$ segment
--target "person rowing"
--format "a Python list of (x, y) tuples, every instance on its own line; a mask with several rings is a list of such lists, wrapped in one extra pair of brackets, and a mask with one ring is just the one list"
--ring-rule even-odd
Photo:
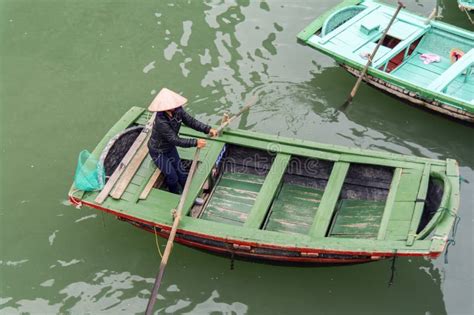
[(183, 107), (187, 103), (187, 99), (180, 95), (164, 87), (154, 99), (148, 108), (149, 111), (157, 113), (153, 124), (152, 133), (148, 142), (149, 153), (153, 161), (165, 176), (165, 182), (168, 188), (171, 193), (180, 194), (186, 182), (187, 174), (183, 167), (176, 147), (193, 147), (202, 148), (206, 146), (206, 139), (183, 138), (179, 136), (179, 131), (182, 123), (191, 128), (214, 137), (218, 136), (218, 131), (210, 126), (196, 119), (187, 113)]

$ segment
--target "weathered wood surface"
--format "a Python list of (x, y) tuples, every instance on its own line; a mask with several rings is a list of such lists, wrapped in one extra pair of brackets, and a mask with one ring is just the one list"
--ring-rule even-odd
[(110, 194), (111, 197), (115, 199), (120, 199), (123, 194), (127, 188), (130, 182), (135, 175), (138, 170), (143, 162), (149, 151), (148, 149), (147, 142), (150, 136), (146, 137), (144, 142), (133, 157), (129, 164), (118, 181), (115, 185)]
[[(267, 230), (241, 228), (244, 218), (242, 212), (250, 211), (253, 204), (248, 204), (241, 191), (234, 190), (235, 200), (227, 196), (221, 198), (222, 208), (231, 204), (236, 208), (226, 207), (228, 218), (210, 212), (212, 220), (183, 216), (182, 232), (209, 236), (213, 239), (230, 239), (291, 248), (295, 246), (310, 249), (320, 249), (326, 251), (352, 251), (372, 253), (391, 253), (396, 249), (398, 254), (406, 254), (429, 255), (433, 250), (437, 252), (442, 250), (445, 243), (443, 239), (431, 239), (430, 232), (435, 231), (436, 235), (446, 238), (452, 226), (454, 216), (442, 215), (428, 222), (411, 246), (407, 240), (407, 236), (412, 226), (416, 226), (415, 209), (422, 185), (410, 185), (419, 177), (421, 183), (426, 163), (430, 163), (431, 169), (430, 177), (435, 177), (445, 183), (443, 200), (440, 205), (443, 213), (456, 213), (459, 203), (459, 171), (455, 160), (443, 161), (355, 148), (349, 148), (300, 140), (260, 134), (239, 130), (226, 130), (221, 137), (209, 140), (208, 152), (202, 159), (191, 186), (190, 194), (186, 201), (190, 210), (196, 197), (201, 195), (203, 183), (207, 180), (224, 145), (231, 146), (243, 146), (259, 149), (267, 147), (269, 142), (277, 143), (276, 152), (311, 158), (320, 158), (335, 162), (335, 170), (341, 162), (380, 165), (398, 168), (392, 179), (392, 184), (397, 181), (397, 190), (390, 191), (378, 232), (382, 232), (386, 220), (386, 237), (375, 239), (371, 227), (351, 226), (353, 219), (336, 211), (336, 217), (333, 213), (328, 213), (331, 226), (329, 237), (312, 237), (308, 230), (304, 233), (295, 233), (307, 228), (323, 207), (315, 209), (324, 198), (312, 196), (305, 193), (298, 197), (296, 191), (285, 194), (285, 182), (280, 192), (277, 191), (266, 226)], [(179, 196), (160, 190), (152, 189), (147, 199), (135, 202), (154, 171), (150, 168), (142, 170), (143, 162), (119, 201), (109, 197), (101, 207), (113, 211), (115, 215), (135, 219), (139, 222), (168, 226), (173, 223), (169, 210), (178, 204)], [(257, 180), (237, 179), (249, 194), (250, 199), (254, 201), (264, 182), (266, 173)], [(86, 193), (79, 201), (93, 205), (97, 193)], [(303, 182), (290, 182), (302, 186), (301, 189), (323, 189), (324, 185), (307, 185)], [(342, 239), (346, 234), (337, 234), (337, 228), (351, 229), (352, 237)], [(353, 170), (346, 175), (347, 183), (337, 179), (338, 184), (348, 184), (351, 177), (361, 175)], [(389, 184), (389, 178), (379, 177), (373, 180), (383, 180), (383, 185), (371, 185), (378, 189)], [(181, 132), (185, 136), (194, 136), (193, 131), (183, 127)], [(392, 201), (391, 213), (386, 213), (390, 198)], [(228, 178), (222, 181), (228, 184), (237, 180)], [(363, 180), (351, 185), (365, 185)], [(340, 196), (331, 201), (339, 202)], [(132, 123), (127, 119), (126, 127)], [(314, 213), (308, 211), (312, 205)], [(189, 209), (185, 205), (183, 212)], [(329, 183), (327, 188), (334, 187)]]
[(130, 148), (124, 158), (107, 182), (104, 187), (95, 199), (94, 201), (99, 204), (103, 203), (108, 196), (110, 192), (113, 188), (115, 184), (125, 170), (128, 165), (137, 151), (143, 143), (148, 137), (151, 130), (156, 113), (154, 113), (140, 134)]
[(340, 201), (333, 225), (329, 235), (336, 237), (359, 238), (370, 238), (374, 239), (377, 237), (383, 213), (385, 201), (350, 200), (346, 199)]
[(268, 210), (280, 184), (287, 167), (289, 161), (291, 157), (291, 155), (279, 153), (274, 160), (270, 170), (269, 171), (261, 188), (253, 206), (245, 223), (244, 226), (250, 228), (258, 228), (262, 225)]
[(310, 235), (313, 237), (324, 237), (326, 234), (340, 194), (342, 189), (343, 183), (349, 168), (350, 164), (345, 162), (336, 162), (334, 166), (323, 196), (321, 200), (320, 206), (316, 214), (311, 227)]
[(307, 234), (320, 203), (324, 191), (298, 185), (284, 183), (272, 205), (265, 229), (271, 231), (275, 231), (284, 233)]
[(146, 199), (154, 186), (155, 183), (161, 174), (161, 170), (157, 168), (156, 168), (143, 190), (140, 194), (139, 199)]
[(419, 226), (426, 200), (428, 189), (430, 174), (431, 164), (427, 163), (424, 168), (415, 204), (413, 215), (411, 219), (410, 227), (408, 232), (407, 245), (412, 245), (415, 240), (418, 227)]
[(252, 174), (238, 173), (224, 173), (218, 183), (216, 188), (201, 216), (202, 219), (218, 222), (227, 223), (233, 225), (242, 225), (246, 222), (248, 215), (252, 208), (258, 195), (264, 181), (264, 176)]

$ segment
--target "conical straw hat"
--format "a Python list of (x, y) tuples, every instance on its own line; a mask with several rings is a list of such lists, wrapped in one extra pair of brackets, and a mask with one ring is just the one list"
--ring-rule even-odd
[(148, 108), (149, 111), (154, 112), (159, 112), (169, 110), (180, 107), (187, 103), (187, 99), (176, 93), (164, 87), (157, 95), (152, 102)]

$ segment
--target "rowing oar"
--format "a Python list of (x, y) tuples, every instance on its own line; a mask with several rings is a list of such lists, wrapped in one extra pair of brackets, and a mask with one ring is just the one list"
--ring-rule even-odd
[(252, 95), (245, 104), (243, 108), (236, 114), (233, 116), (223, 121), (217, 130), (218, 134), (220, 134), (224, 128), (228, 126), (231, 122), (240, 116), (245, 112), (251, 108), (256, 102), (257, 101), (257, 97), (254, 95)]
[[(197, 167), (200, 152), (200, 148), (197, 148), (190, 169), (178, 206), (170, 234), (168, 238), (167, 244), (163, 255), (161, 261), (158, 274), (155, 280), (151, 295), (146, 308), (146, 315), (152, 314), (158, 291), (160, 287), (164, 272), (166, 266), (172, 249), (177, 230), (181, 217), (184, 204), (188, 194), (191, 183)], [(231, 122), (238, 117), (256, 103), (256, 97), (252, 96), (241, 110), (237, 114), (223, 122), (217, 130), (219, 134)]]
[(348, 98), (341, 108), (343, 110), (347, 108), (347, 107), (352, 101), (356, 94), (363, 79), (372, 63), (373, 59), (375, 56), (379, 48), (382, 44), (388, 32), (395, 20), (401, 9), (405, 7), (403, 3), (399, 1), (398, 6), (388, 25), (384, 31), (380, 39), (374, 49), (372, 53), (368, 56), (368, 60), (364, 68), (352, 90)]

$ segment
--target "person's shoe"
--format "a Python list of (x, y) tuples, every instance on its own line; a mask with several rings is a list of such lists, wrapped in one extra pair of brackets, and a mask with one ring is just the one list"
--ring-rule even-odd
[(195, 204), (200, 206), (201, 205), (205, 204), (204, 203), (204, 199), (203, 198), (199, 198), (199, 197), (195, 199)]

